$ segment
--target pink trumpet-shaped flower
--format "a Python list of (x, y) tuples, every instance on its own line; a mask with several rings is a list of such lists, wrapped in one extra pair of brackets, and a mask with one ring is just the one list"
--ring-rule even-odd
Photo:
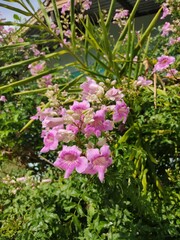
[(61, 11), (62, 14), (65, 14), (65, 12), (70, 10), (70, 4), (71, 4), (70, 0), (68, 1), (66, 2), (68, 3), (63, 4)]
[(70, 109), (79, 114), (83, 112), (85, 110), (89, 108), (90, 108), (90, 106), (89, 102), (84, 100), (85, 101), (80, 102), (76, 101), (75, 100), (73, 104), (70, 108)]
[(89, 77), (87, 77), (87, 81), (80, 85), (81, 89), (83, 90), (82, 92), (83, 100), (88, 100), (89, 102), (98, 101), (98, 98), (103, 96), (104, 91), (103, 87), (102, 87), (96, 83), (97, 82)]
[(44, 70), (45, 66), (45, 62), (41, 62), (43, 63), (33, 64), (31, 64), (27, 67), (29, 68), (31, 73), (33, 76), (38, 74), (40, 72)]
[(176, 69), (170, 69), (166, 76), (167, 77), (169, 77), (170, 78), (175, 76), (178, 72)]
[(95, 134), (97, 136), (95, 137), (100, 137), (101, 133), (101, 132), (108, 131), (113, 129), (113, 124), (110, 120), (106, 120), (105, 117), (105, 110), (100, 110), (96, 111), (95, 115), (94, 115), (92, 123), (87, 124), (84, 130), (84, 131), (86, 135), (86, 137), (88, 137)]
[(160, 35), (164, 36), (168, 36), (170, 31), (174, 30), (173, 29), (172, 26), (169, 22), (165, 22), (165, 23), (162, 28), (162, 34)]
[(84, 172), (82, 173), (87, 174), (94, 174), (98, 173), (99, 180), (102, 182), (103, 182), (106, 169), (112, 164), (112, 159), (110, 156), (111, 153), (108, 145), (103, 145), (100, 150), (96, 148), (94, 149), (92, 148), (87, 150), (87, 158), (90, 162), (88, 166)]
[(135, 86), (148, 86), (152, 84), (153, 82), (151, 80), (147, 80), (145, 77), (141, 76), (139, 76), (137, 81), (134, 82)]
[(122, 94), (122, 91), (113, 87), (113, 88), (110, 89), (106, 92), (105, 97), (110, 100), (114, 101), (118, 101), (122, 99), (124, 96), (124, 94)]
[(160, 19), (164, 19), (166, 16), (171, 14), (171, 13), (169, 9), (170, 8), (168, 8), (166, 3), (163, 3), (162, 5), (163, 9), (163, 13)]
[(50, 150), (55, 150), (58, 146), (57, 131), (53, 130), (51, 130), (45, 134), (44, 139), (44, 146), (41, 150), (42, 153), (45, 153), (49, 151)]
[(82, 8), (85, 10), (89, 10), (92, 4), (92, 1), (86, 0), (82, 3)]
[(126, 122), (129, 111), (129, 107), (127, 107), (126, 103), (123, 101), (118, 101), (115, 106), (114, 108), (113, 119), (114, 122), (118, 122), (122, 121), (124, 123)]
[(55, 166), (66, 171), (65, 172), (64, 178), (68, 178), (70, 176), (74, 169), (76, 169), (77, 172), (80, 173), (84, 172), (88, 165), (88, 161), (86, 157), (81, 156), (82, 151), (76, 146), (75, 145), (73, 146), (63, 146), (62, 152), (61, 150), (59, 153), (59, 155), (57, 159), (54, 163), (54, 167)]
[(175, 57), (171, 56), (162, 55), (162, 56), (157, 58), (158, 60), (158, 61), (155, 65), (153, 71), (153, 72), (160, 71), (161, 71), (169, 67), (169, 65), (173, 64), (175, 61)]

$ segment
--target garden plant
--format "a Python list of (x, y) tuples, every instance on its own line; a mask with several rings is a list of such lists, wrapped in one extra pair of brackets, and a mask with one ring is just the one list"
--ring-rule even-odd
[[(43, 3), (38, 0), (40, 10), (36, 12), (30, 0), (4, 0), (0, 6), (15, 11), (14, 22), (7, 21), (2, 17), (0, 21), (0, 158), (1, 175), (0, 206), (0, 240), (13, 239), (51, 239), (55, 240), (80, 239), (107, 239), (111, 240), (136, 239), (180, 239), (180, 197), (179, 193), (180, 187), (180, 90), (179, 75), (180, 49), (178, 1), (158, 1), (161, 5), (147, 28), (135, 29), (135, 16), (141, 0), (137, 0), (132, 11), (121, 9), (115, 9), (116, 1), (112, 0), (108, 11), (102, 10), (99, 2), (98, 13), (95, 17), (88, 14), (93, 2), (87, 0), (68, 0), (59, 11), (55, 0), (51, 1), (55, 20), (50, 19)], [(32, 19), (23, 23), (18, 15), (19, 13)], [(112, 36), (112, 27), (118, 28), (118, 37)], [(11, 7), (11, 2), (17, 2), (21, 8)], [(157, 21), (161, 21), (163, 25), (157, 26)], [(64, 63), (70, 57), (71, 61)]]

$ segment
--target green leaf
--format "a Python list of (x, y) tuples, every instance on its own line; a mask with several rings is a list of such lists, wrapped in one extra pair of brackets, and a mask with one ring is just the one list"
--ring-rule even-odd
[(50, 19), (48, 15), (44, 5), (41, 0), (37, 0), (39, 4), (41, 10), (43, 14), (43, 18), (44, 17), (49, 28), (51, 31), (51, 24)]
[(57, 7), (56, 0), (52, 0), (53, 7), (54, 11), (57, 24), (58, 27), (60, 31), (61, 40), (63, 40), (63, 31), (62, 24), (61, 24), (59, 11)]
[(26, 0), (26, 1), (33, 11), (35, 14), (36, 11), (34, 7), (33, 6), (33, 5), (30, 0)]
[(121, 144), (122, 143), (126, 142), (130, 136), (133, 131), (137, 129), (137, 125), (135, 124), (133, 124), (124, 134), (122, 137), (120, 137), (119, 141), (117, 142)]
[(31, 16), (31, 13), (29, 12), (27, 12), (19, 8), (14, 7), (6, 4), (0, 3), (0, 7), (1, 7), (11, 10), (15, 12), (17, 12), (23, 15), (27, 16)]
[(147, 175), (148, 169), (144, 169), (142, 178), (143, 192), (145, 195), (147, 192)]
[(27, 60), (23, 60), (16, 63), (14, 63), (10, 65), (0, 67), (0, 71), (8, 70), (15, 67), (19, 67), (20, 66), (29, 64), (40, 60), (44, 60), (57, 57), (58, 56), (63, 55), (68, 53), (69, 52), (65, 50), (61, 50), (61, 51), (48, 54), (44, 56), (41, 56), (33, 58)]
[(97, 42), (94, 35), (94, 32), (95, 34), (94, 27), (90, 21), (89, 20), (88, 24), (84, 24), (84, 23), (85, 22), (81, 21), (82, 24), (85, 29), (85, 34), (83, 33), (84, 32), (80, 30), (81, 34), (82, 34), (86, 36), (86, 41), (90, 43), (93, 48), (94, 46), (94, 50), (95, 48), (97, 52), (98, 50), (102, 52), (103, 52), (103, 50), (99, 43), (98, 44), (98, 40)]
[(107, 30), (110, 26), (110, 22), (111, 23), (115, 8), (116, 2), (116, 0), (111, 0), (111, 3), (109, 8), (108, 15), (106, 21), (106, 23), (105, 23)]
[(21, 18), (16, 14), (14, 14), (13, 17), (15, 20), (20, 21), (21, 21)]
[(13, 94), (15, 96), (22, 95), (26, 95), (33, 94), (42, 93), (46, 92), (48, 88), (41, 88), (43, 89), (30, 90), (18, 92)]
[[(157, 88), (156, 90), (158, 95), (165, 96), (167, 96), (167, 94), (165, 90), (162, 90)], [(154, 88), (149, 86), (148, 85), (148, 89), (149, 89), (153, 92), (154, 92)]]
[(81, 229), (81, 224), (79, 220), (76, 215), (73, 215), (73, 219), (72, 217), (73, 221), (74, 225), (75, 225), (76, 231), (80, 231)]
[(75, 2), (76, 1), (72, 0), (70, 2), (70, 15), (71, 29), (71, 43), (73, 48), (75, 48)]

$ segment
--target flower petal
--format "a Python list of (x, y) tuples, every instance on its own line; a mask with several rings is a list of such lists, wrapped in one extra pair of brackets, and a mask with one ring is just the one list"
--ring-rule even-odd
[(89, 161), (93, 161), (95, 158), (99, 156), (99, 149), (95, 148), (97, 149), (87, 149), (87, 158)]
[(81, 157), (77, 160), (79, 160), (79, 163), (77, 167), (76, 166), (76, 171), (79, 173), (81, 173), (85, 171), (88, 166), (88, 162), (87, 158), (83, 157)]

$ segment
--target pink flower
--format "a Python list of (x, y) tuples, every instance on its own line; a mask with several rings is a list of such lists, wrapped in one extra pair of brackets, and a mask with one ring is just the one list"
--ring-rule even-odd
[(80, 86), (83, 91), (82, 90), (83, 100), (88, 100), (90, 102), (94, 101), (98, 101), (98, 98), (102, 96), (104, 92), (104, 89), (95, 82), (95, 80), (94, 80), (89, 77), (87, 77), (87, 81), (80, 85)]
[(75, 139), (75, 135), (73, 131), (64, 129), (59, 129), (58, 132), (57, 137), (59, 142), (60, 141), (67, 143)]
[(82, 8), (85, 10), (89, 10), (91, 5), (92, 5), (92, 1), (87, 0), (83, 0), (85, 1), (82, 3)]
[(65, 12), (70, 10), (70, 1), (70, 0), (66, 2), (68, 3), (63, 4), (61, 11), (62, 14), (65, 14)]
[(135, 86), (148, 86), (152, 84), (152, 81), (151, 80), (147, 80), (145, 77), (141, 76), (139, 76), (137, 81), (134, 82)]
[(180, 42), (180, 37), (176, 38), (178, 39), (170, 38), (169, 41), (169, 45), (173, 45)]
[(84, 100), (82, 102), (74, 101), (73, 105), (70, 107), (70, 109), (77, 113), (81, 114), (83, 111), (88, 109), (89, 107), (90, 109), (90, 105), (88, 101)]
[(60, 34), (60, 31), (57, 27), (55, 32), (57, 36), (58, 35)]
[(87, 158), (90, 162), (88, 166), (84, 172), (82, 173), (87, 174), (93, 174), (93, 175), (97, 173), (100, 181), (103, 182), (106, 169), (112, 164), (112, 158), (110, 157), (111, 153), (108, 145), (103, 145), (100, 150), (96, 148), (95, 149), (91, 148), (92, 149), (87, 149), (87, 154), (86, 152)]
[(115, 106), (113, 116), (113, 121), (116, 122), (122, 121), (124, 124), (126, 121), (128, 116), (129, 110), (129, 109), (124, 101), (118, 101)]
[(166, 16), (171, 14), (171, 13), (169, 9), (170, 8), (168, 8), (166, 3), (163, 3), (162, 5), (163, 9), (163, 13), (160, 19), (164, 19)]
[(79, 127), (77, 125), (73, 124), (68, 124), (66, 127), (66, 129), (71, 131), (76, 135), (79, 131)]
[(20, 177), (15, 179), (17, 180), (15, 181), (20, 182), (24, 182), (28, 181), (29, 177)]
[(57, 27), (55, 23), (52, 23), (51, 25), (51, 29), (56, 29), (56, 27)]
[(1, 96), (0, 97), (0, 101), (5, 102), (7, 101), (6, 97), (3, 95)]
[(44, 137), (44, 146), (41, 150), (40, 152), (45, 153), (49, 151), (50, 150), (55, 150), (58, 146), (57, 131), (53, 130), (50, 130)]
[(161, 71), (169, 67), (169, 65), (173, 64), (175, 61), (175, 57), (163, 55), (162, 56), (157, 58), (158, 60), (158, 61), (155, 65), (153, 70), (154, 71), (152, 72)]
[(42, 79), (45, 80), (45, 85), (47, 86), (52, 85), (52, 75), (50, 74), (43, 76)]
[(41, 62), (43, 63), (39, 63), (35, 65), (33, 64), (31, 64), (27, 67), (30, 68), (30, 71), (33, 76), (38, 74), (39, 72), (43, 71), (45, 66), (45, 62)]
[(57, 159), (54, 163), (54, 167), (55, 166), (66, 171), (65, 172), (64, 178), (68, 178), (70, 176), (74, 169), (76, 169), (77, 172), (80, 173), (84, 172), (88, 165), (88, 161), (86, 157), (81, 156), (82, 151), (76, 146), (75, 145), (73, 146), (63, 146), (62, 152), (61, 150), (59, 153), (59, 155)]
[(170, 23), (169, 22), (165, 22), (165, 23), (162, 28), (162, 32), (161, 36), (168, 36), (170, 31), (172, 31), (172, 27)]
[(116, 10), (116, 13), (113, 19), (113, 20), (118, 21), (122, 19), (127, 17), (129, 13), (129, 10)]
[(70, 38), (72, 34), (71, 31), (71, 29), (70, 31), (69, 29), (65, 31), (64, 34), (66, 37)]
[(88, 137), (95, 134), (97, 136), (95, 137), (100, 137), (101, 133), (101, 132), (108, 131), (112, 130), (113, 128), (113, 124), (110, 120), (106, 120), (105, 117), (105, 110), (97, 110), (93, 118), (93, 122), (86, 125), (86, 128), (85, 126), (84, 130), (86, 137)]
[(166, 76), (167, 77), (169, 77), (170, 78), (175, 76), (178, 72), (176, 69), (170, 69)]
[(67, 39), (63, 39), (63, 43), (60, 43), (60, 47), (63, 48), (63, 45), (70, 46), (70, 42), (67, 41)]
[[(39, 51), (37, 48), (37, 45), (35, 44), (33, 44), (30, 49), (31, 49), (32, 53), (33, 51), (34, 56), (44, 55), (44, 53)], [(30, 64), (30, 66), (31, 66), (31, 65)]]
[(10, 27), (7, 29), (8, 33), (14, 32), (16, 30), (12, 27)]
[(114, 101), (118, 101), (122, 99), (124, 97), (124, 93), (123, 95), (121, 90), (120, 92), (120, 90), (113, 87), (113, 88), (110, 89), (106, 92), (105, 97), (110, 100)]
[(174, 45), (176, 43), (176, 39), (172, 38), (170, 38), (169, 41), (169, 45)]
[(36, 115), (35, 115), (30, 118), (33, 120), (38, 120), (38, 118), (41, 122), (42, 121), (48, 116), (52, 116), (53, 112), (54, 114), (53, 108), (47, 108), (44, 110), (43, 110), (39, 107), (37, 107), (37, 111)]
[(63, 118), (59, 117), (56, 117), (46, 116), (42, 122), (42, 127), (44, 128), (48, 128), (46, 127), (51, 128), (53, 128), (59, 126), (57, 127), (61, 126), (62, 129), (63, 127), (63, 122), (64, 124)]

